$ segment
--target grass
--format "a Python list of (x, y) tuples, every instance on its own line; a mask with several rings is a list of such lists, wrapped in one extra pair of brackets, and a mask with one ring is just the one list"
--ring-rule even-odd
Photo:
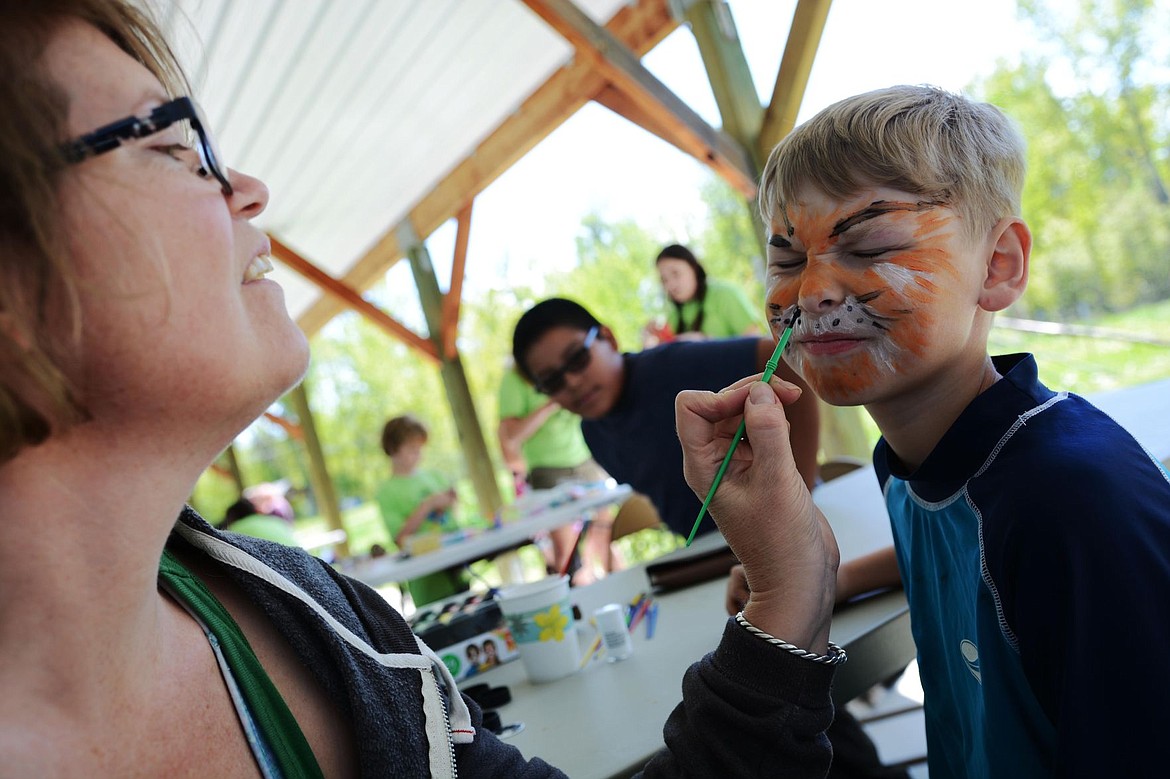
[[(1028, 333), (995, 327), (989, 339), (989, 349), (993, 355), (1025, 351), (1035, 353), (1039, 364), (1041, 380), (1051, 388), (1089, 394), (1170, 378), (1170, 347), (1099, 338)], [(1087, 324), (1140, 336), (1158, 338), (1170, 343), (1170, 300), (1121, 313), (1100, 317), (1078, 324)]]

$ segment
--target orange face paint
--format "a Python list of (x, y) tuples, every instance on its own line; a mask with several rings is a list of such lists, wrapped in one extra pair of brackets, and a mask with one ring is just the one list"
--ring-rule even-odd
[(848, 403), (884, 377), (900, 372), (923, 356), (938, 318), (934, 307), (941, 293), (958, 279), (952, 255), (952, 240), (958, 228), (956, 214), (941, 203), (878, 199), (860, 206), (817, 211), (802, 204), (792, 205), (785, 211), (782, 232), (769, 238), (768, 317), (775, 334), (784, 330), (798, 304), (803, 314), (783, 357), (828, 402)]

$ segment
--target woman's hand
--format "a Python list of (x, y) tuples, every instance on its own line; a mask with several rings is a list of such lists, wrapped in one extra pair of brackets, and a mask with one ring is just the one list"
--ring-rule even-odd
[(835, 592), (839, 553), (832, 531), (816, 506), (793, 461), (784, 406), (798, 400), (801, 388), (775, 377), (766, 386), (756, 376), (739, 382), (718, 393), (685, 390), (676, 399), (677, 426), (684, 457), (684, 478), (700, 498), (705, 497), (742, 418), (746, 420), (746, 436), (736, 450), (709, 510), (742, 565), (749, 595), (744, 617), (762, 630), (816, 653), (827, 651), (828, 631)]

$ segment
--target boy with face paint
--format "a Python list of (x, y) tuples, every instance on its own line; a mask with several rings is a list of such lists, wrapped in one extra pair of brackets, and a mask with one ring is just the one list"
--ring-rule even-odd
[[(1170, 593), (1170, 474), (1126, 432), (1080, 397), (1044, 387), (1031, 354), (989, 357), (986, 344), (994, 313), (1016, 302), (1026, 287), (1032, 235), (1019, 215), (1025, 168), (1023, 141), (999, 109), (928, 87), (894, 87), (843, 100), (799, 127), (773, 150), (762, 177), (760, 206), (769, 234), (766, 305), (771, 327), (778, 334), (799, 308), (801, 315), (783, 359), (829, 404), (864, 405), (883, 432), (873, 458), (890, 514), (896, 547), (839, 568), (837, 600), (901, 581), (907, 591), (924, 692), (931, 777), (1145, 776), (1161, 763), (1161, 712), (1170, 693), (1170, 675), (1135, 658), (1137, 647), (1170, 645), (1170, 622), (1161, 611)], [(695, 396), (679, 398), (680, 428), (691, 486), (705, 488), (708, 455), (685, 432), (687, 418), (743, 413), (743, 397), (723, 401)], [(758, 506), (781, 500), (804, 506), (759, 484), (746, 486)], [(732, 577), (731, 600), (747, 597), (746, 582)]]

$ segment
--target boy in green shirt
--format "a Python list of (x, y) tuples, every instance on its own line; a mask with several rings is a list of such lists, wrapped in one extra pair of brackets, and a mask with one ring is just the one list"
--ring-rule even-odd
[[(382, 448), (391, 460), (392, 476), (378, 488), (375, 498), (393, 544), (404, 549), (407, 538), (420, 533), (440, 532), (450, 524), (449, 510), (456, 500), (455, 491), (440, 474), (418, 468), (428, 436), (425, 426), (411, 415), (405, 415), (389, 419), (382, 432)], [(416, 607), (469, 589), (465, 572), (460, 568), (442, 571), (417, 578), (405, 583)]]

